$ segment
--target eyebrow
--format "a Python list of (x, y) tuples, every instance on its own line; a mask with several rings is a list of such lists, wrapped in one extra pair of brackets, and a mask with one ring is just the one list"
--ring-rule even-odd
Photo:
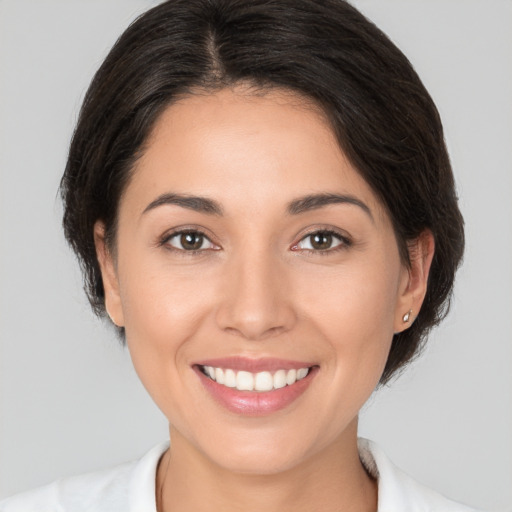
[(374, 221), (374, 218), (370, 209), (364, 202), (351, 195), (347, 195), (327, 193), (318, 194), (308, 195), (297, 199), (289, 203), (287, 209), (288, 213), (292, 215), (297, 215), (309, 211), (318, 209), (333, 204), (347, 204), (354, 205), (360, 208)]
[[(295, 215), (314, 210), (333, 204), (348, 204), (358, 206), (374, 221), (372, 213), (369, 207), (362, 201), (351, 195), (324, 193), (303, 196), (292, 201), (288, 204), (287, 209), (288, 214)], [(224, 214), (222, 206), (216, 201), (202, 196), (195, 196), (173, 193), (167, 193), (159, 196), (144, 209), (143, 214), (147, 212), (163, 205), (176, 205), (188, 209), (209, 215), (222, 216)]]
[(194, 196), (172, 193), (166, 193), (168, 194), (163, 194), (153, 201), (144, 209), (143, 214), (160, 206), (165, 205), (176, 205), (184, 208), (211, 215), (222, 216), (223, 214), (223, 210), (219, 203), (211, 199), (199, 196)]

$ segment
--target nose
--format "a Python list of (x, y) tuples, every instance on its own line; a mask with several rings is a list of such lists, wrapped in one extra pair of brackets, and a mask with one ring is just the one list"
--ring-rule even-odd
[(263, 252), (259, 251), (250, 255), (246, 253), (226, 266), (222, 298), (216, 313), (216, 320), (219, 327), (226, 332), (237, 335), (251, 341), (262, 340), (276, 336), (291, 329), (296, 320), (287, 279), (287, 274), (279, 262)]

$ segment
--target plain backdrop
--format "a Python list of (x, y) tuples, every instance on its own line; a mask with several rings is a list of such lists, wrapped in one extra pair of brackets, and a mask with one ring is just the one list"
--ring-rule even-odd
[[(56, 193), (79, 106), (91, 77), (116, 39), (135, 16), (158, 2), (146, 0), (0, 0), (0, 498), (72, 474), (84, 472), (136, 458), (169, 435), (166, 422), (136, 378), (127, 352), (120, 348), (111, 329), (91, 315), (82, 290), (78, 266), (64, 242), (60, 226), (61, 207)], [(454, 499), (487, 509), (505, 509), (512, 504), (512, 144), (512, 1), (506, 0), (360, 0), (353, 2), (382, 28), (410, 58), (439, 107), (444, 123), (467, 230), (467, 250), (464, 265), (459, 275), (452, 310), (444, 325), (433, 333), (425, 354), (399, 380), (374, 395), (362, 413), (361, 434), (379, 442), (395, 462), (413, 476)]]

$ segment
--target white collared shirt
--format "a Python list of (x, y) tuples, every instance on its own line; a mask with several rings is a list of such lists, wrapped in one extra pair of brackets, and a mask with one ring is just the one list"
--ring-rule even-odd
[[(123, 464), (110, 469), (62, 479), (45, 486), (19, 494), (0, 502), (0, 512), (156, 512), (155, 489), (156, 471), (159, 460), (170, 444), (166, 442), (154, 447), (139, 460)], [(359, 439), (359, 452), (361, 460), (369, 473), (378, 480), (378, 512), (476, 512), (475, 509), (454, 502), (420, 484), (397, 468), (386, 456), (376, 444), (365, 439)]]

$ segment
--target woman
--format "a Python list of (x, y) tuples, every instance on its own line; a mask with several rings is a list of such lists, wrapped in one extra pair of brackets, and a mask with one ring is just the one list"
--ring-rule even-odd
[(345, 2), (273, 1), (171, 1), (150, 10), (125, 32), (99, 70), (86, 96), (62, 182), (65, 234), (81, 261), (90, 302), (98, 315), (108, 314), (126, 343), (142, 383), (169, 420), (172, 449), (159, 445), (140, 461), (106, 472), (66, 480), (3, 503), (1, 510), (233, 510), (289, 509), (300, 510), (469, 510), (420, 486), (394, 468), (377, 447), (357, 437), (357, 414), (375, 387), (388, 380), (416, 355), (428, 330), (444, 316), (463, 247), (462, 223), (437, 110), (407, 60), (386, 37)]

